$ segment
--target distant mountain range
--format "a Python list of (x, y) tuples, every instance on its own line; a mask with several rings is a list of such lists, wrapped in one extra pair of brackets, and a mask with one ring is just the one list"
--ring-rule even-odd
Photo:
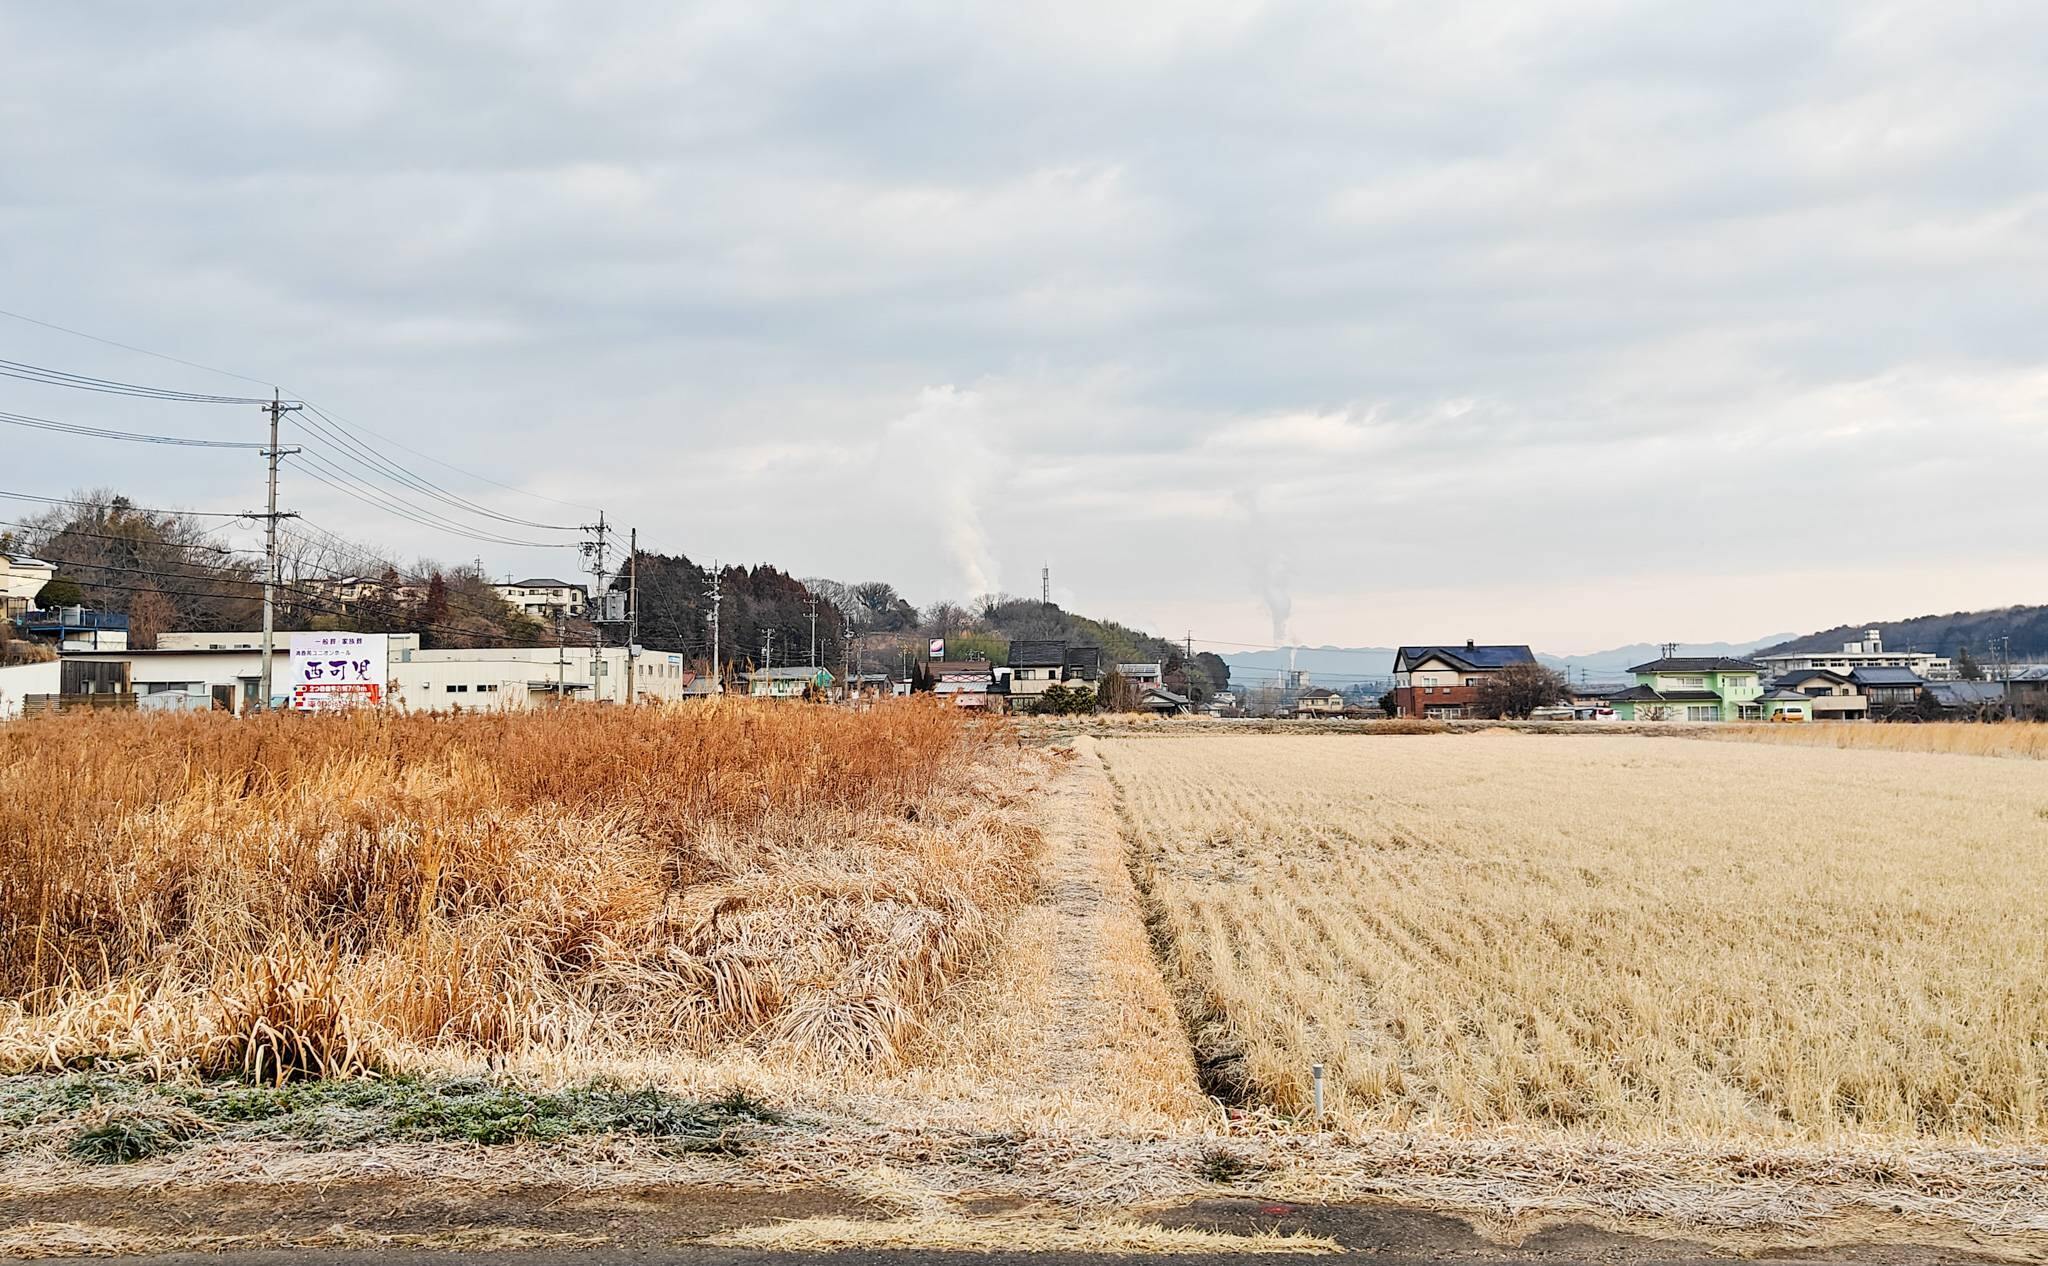
[[(1357, 682), (1391, 676), (1396, 647), (1301, 647), (1270, 650), (1242, 651), (1221, 656), (1231, 668), (1232, 684), (1241, 688), (1280, 681), (1289, 665), (1307, 671), (1314, 683), (1341, 688)], [(1650, 643), (1639, 643), (1581, 655), (1558, 655), (1536, 650), (1538, 660), (1570, 675), (1573, 679), (1591, 682), (1618, 682), (1627, 680), (1629, 667), (1660, 657), (1662, 646)], [(1743, 656), (1770, 645), (1784, 642), (1793, 635), (1781, 633), (1745, 642), (1681, 643), (1677, 654), (1693, 656)]]

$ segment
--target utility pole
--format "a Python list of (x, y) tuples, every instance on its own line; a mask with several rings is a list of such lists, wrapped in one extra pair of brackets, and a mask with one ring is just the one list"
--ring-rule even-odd
[(772, 643), (774, 630), (770, 628), (764, 630), (763, 661), (762, 667), (764, 671), (772, 667)]
[(810, 657), (809, 664), (814, 670), (819, 667), (817, 639), (817, 597), (813, 594), (808, 600), (810, 624)]
[(636, 670), (639, 651), (637, 639), (637, 527), (629, 531), (627, 638), (626, 686), (626, 701), (630, 703), (637, 702), (636, 686), (637, 676)]
[(1042, 564), (1041, 575), (1041, 600), (1043, 605), (1050, 605), (1050, 594), (1049, 563)]
[(270, 710), (274, 689), (273, 663), (275, 623), (275, 591), (280, 578), (277, 532), (278, 519), (297, 515), (279, 513), (277, 503), (278, 462), (283, 455), (299, 453), (299, 448), (281, 449), (279, 442), (280, 419), (284, 413), (298, 411), (302, 406), (297, 403), (286, 405), (274, 389), (273, 401), (261, 407), (269, 414), (269, 441), (263, 454), (267, 459), (267, 510), (262, 516), (266, 523), (266, 559), (263, 592), (259, 699), (255, 710)]
[(560, 606), (554, 611), (558, 645), (558, 673), (556, 701), (558, 705), (563, 702), (565, 696), (566, 652), (565, 634), (566, 612)]
[(708, 596), (711, 602), (711, 608), (708, 617), (708, 629), (711, 646), (711, 673), (714, 693), (723, 693), (723, 687), (720, 672), (720, 617), (719, 610), (722, 599), (722, 570), (719, 562), (715, 559), (708, 583)]
[(844, 696), (849, 702), (853, 700), (858, 672), (858, 636), (850, 621), (844, 629), (847, 653), (843, 662), (843, 669), (846, 679), (844, 685)]
[(602, 651), (605, 642), (603, 626), (609, 613), (609, 597), (607, 589), (605, 564), (608, 545), (608, 527), (602, 510), (595, 525), (583, 525), (582, 530), (592, 534), (592, 539), (578, 546), (584, 556), (591, 561), (590, 569), (596, 582), (591, 589), (592, 622), (595, 634), (591, 650), (591, 698), (594, 703), (601, 698), (600, 674), (603, 666)]

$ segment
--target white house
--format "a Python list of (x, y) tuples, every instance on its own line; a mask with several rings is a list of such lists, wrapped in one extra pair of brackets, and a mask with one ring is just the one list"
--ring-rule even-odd
[(546, 623), (551, 622), (558, 616), (581, 618), (588, 608), (588, 591), (583, 585), (552, 578), (530, 578), (493, 586), (503, 599), (526, 615)]
[(55, 564), (25, 555), (0, 553), (0, 618), (11, 618), (22, 614), (33, 606), (36, 595), (54, 576)]

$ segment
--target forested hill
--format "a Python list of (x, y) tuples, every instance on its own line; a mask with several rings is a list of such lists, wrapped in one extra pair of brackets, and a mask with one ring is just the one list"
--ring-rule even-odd
[(1966, 648), (1979, 663), (1988, 660), (1992, 638), (2010, 638), (2010, 654), (2015, 661), (2048, 660), (2048, 606), (2015, 606), (2004, 608), (1843, 625), (1760, 649), (1758, 655), (1836, 650), (1846, 643), (1861, 640), (1868, 629), (1879, 629), (1887, 649), (1927, 651), (1954, 658)]

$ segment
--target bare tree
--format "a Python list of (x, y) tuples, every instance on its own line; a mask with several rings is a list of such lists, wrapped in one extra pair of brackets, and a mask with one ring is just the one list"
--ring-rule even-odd
[(1494, 718), (1527, 719), (1536, 709), (1555, 705), (1564, 698), (1567, 688), (1564, 678), (1556, 671), (1536, 663), (1514, 663), (1483, 677), (1477, 689), (1476, 708), (1481, 715)]

